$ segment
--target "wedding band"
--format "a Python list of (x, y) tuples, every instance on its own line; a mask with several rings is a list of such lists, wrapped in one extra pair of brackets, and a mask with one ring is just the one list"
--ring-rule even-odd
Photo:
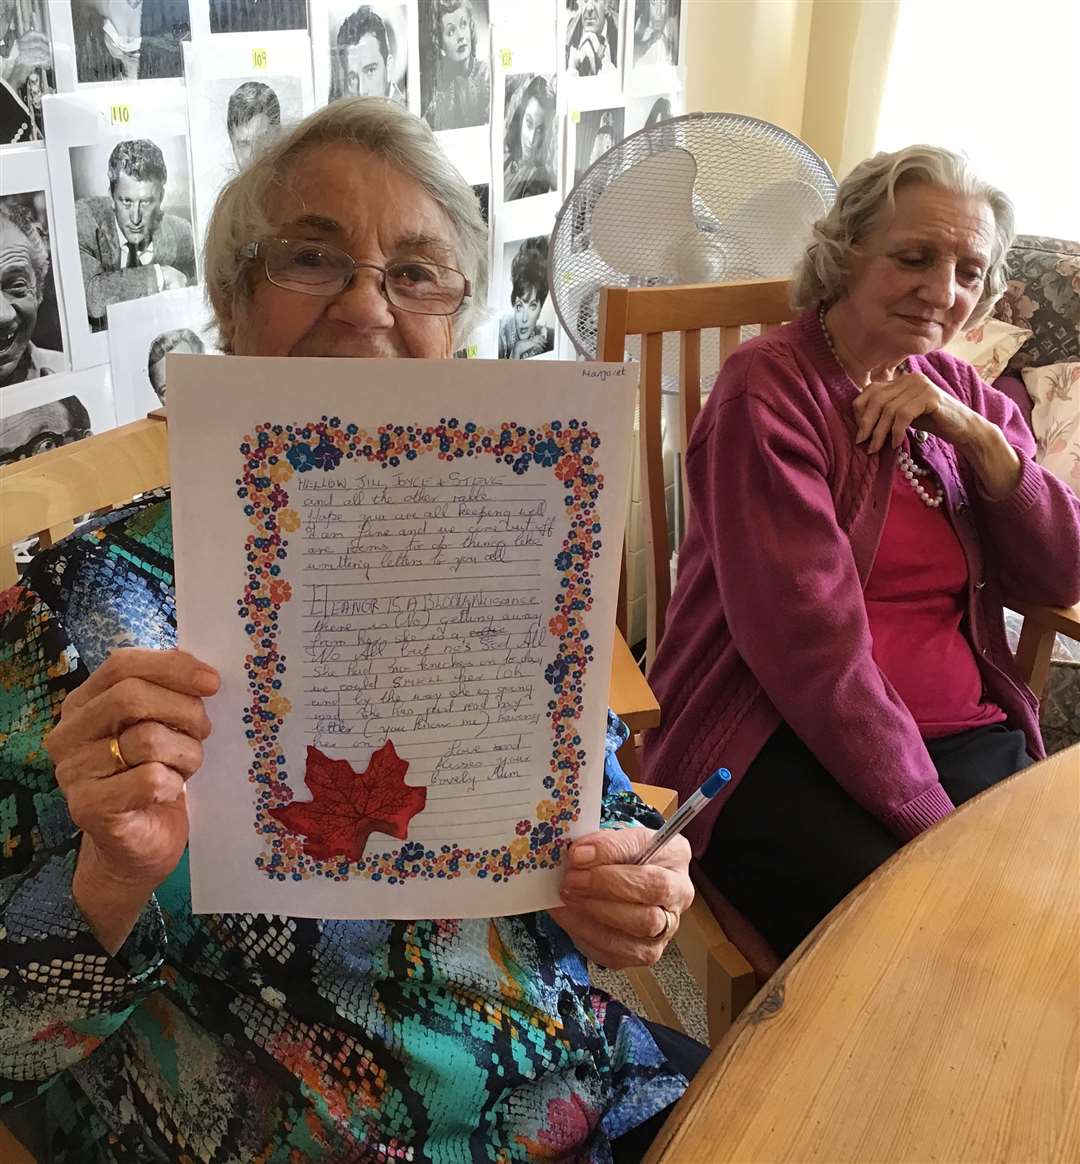
[(109, 739), (109, 750), (117, 766), (113, 774), (118, 774), (123, 771), (127, 770), (130, 766), (125, 759), (121, 750), (118, 736), (115, 735)]
[(678, 927), (679, 919), (677, 915), (664, 907), (660, 907), (665, 915), (665, 923), (663, 929), (650, 940), (656, 942), (666, 942), (674, 933)]

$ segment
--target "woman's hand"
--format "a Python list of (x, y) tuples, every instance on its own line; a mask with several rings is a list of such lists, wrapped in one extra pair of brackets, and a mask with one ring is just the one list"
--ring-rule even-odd
[(894, 450), (902, 444), (907, 428), (913, 425), (953, 445), (973, 467), (985, 492), (994, 500), (1009, 496), (1020, 480), (1021, 468), (1019, 457), (1009, 444), (1000, 428), (936, 385), (921, 373), (903, 373), (888, 381), (873, 381), (861, 392), (852, 405), (857, 420), (856, 443), (866, 442), (866, 452), (876, 454), (889, 443)]
[(676, 921), (693, 900), (694, 890), (689, 874), (690, 846), (683, 836), (675, 836), (646, 866), (633, 863), (654, 835), (653, 830), (635, 827), (600, 831), (575, 839), (570, 849), (571, 866), (564, 879), (561, 893), (566, 905), (550, 913), (586, 957), (603, 966), (616, 969), (657, 963), (675, 928), (668, 929), (669, 912)]
[[(188, 841), (188, 821), (184, 785), (203, 763), (202, 743), (212, 730), (202, 699), (219, 689), (219, 673), (184, 652), (122, 648), (114, 653), (63, 701), (60, 720), (45, 740), (72, 819), (83, 835), (74, 882), (76, 901), (104, 946), (118, 950), (147, 899), (176, 866)], [(111, 741), (116, 741), (126, 767), (114, 755)]]

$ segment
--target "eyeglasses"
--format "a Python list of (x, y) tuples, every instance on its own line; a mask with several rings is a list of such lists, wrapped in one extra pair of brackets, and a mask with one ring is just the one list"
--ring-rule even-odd
[(0, 466), (6, 466), (42, 453), (88, 437), (93, 433), (88, 429), (76, 428), (64, 433), (42, 432), (16, 448), (6, 452), (0, 452)]
[(369, 269), (379, 272), (379, 291), (391, 305), (407, 311), (429, 315), (450, 315), (457, 312), (471, 292), (469, 281), (461, 271), (422, 260), (408, 260), (383, 266), (358, 261), (340, 249), (322, 242), (270, 239), (251, 242), (240, 248), (238, 255), (243, 258), (264, 260), (266, 278), (274, 285), (304, 294), (329, 297), (339, 294), (353, 282), (357, 270)]

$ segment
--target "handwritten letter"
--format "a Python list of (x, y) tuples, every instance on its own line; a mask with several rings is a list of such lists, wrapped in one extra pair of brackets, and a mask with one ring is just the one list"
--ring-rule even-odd
[(597, 826), (603, 763), (603, 741), (635, 385), (622, 366), (543, 363), (518, 367), (474, 362), (190, 359), (170, 365), (170, 423), (181, 645), (222, 670), (226, 687), (210, 708), (215, 725), (205, 769), (190, 786), (192, 894), (198, 911), (262, 911), (332, 917), (484, 916), (554, 906), (567, 840)]

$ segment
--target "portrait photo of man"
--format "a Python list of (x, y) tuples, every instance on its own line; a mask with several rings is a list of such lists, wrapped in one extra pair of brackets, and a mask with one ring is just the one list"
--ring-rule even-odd
[[(90, 182), (87, 173), (103, 146), (74, 147), (71, 151), (75, 201), (75, 220), (89, 326), (93, 332), (106, 330), (106, 310), (111, 304), (187, 286), (196, 279), (195, 252), (186, 174), (180, 189), (172, 192), (174, 204), (184, 214), (165, 212), (168, 172), (161, 146), (148, 139), (122, 140), (111, 149), (107, 165), (107, 195), (84, 193), (79, 187)], [(171, 152), (186, 162), (186, 138), (169, 139)]]
[(47, 0), (0, 0), (0, 146), (38, 141), (43, 139), (42, 95), (55, 92), (52, 51), (48, 27)]
[(5, 466), (92, 435), (90, 416), (82, 402), (74, 395), (62, 399), (35, 406), (6, 417), (0, 412), (0, 466)]
[(0, 199), (0, 388), (66, 370), (66, 363), (62, 351), (54, 288), (50, 275), (50, 254), (44, 206), (45, 196), (43, 191), (32, 194), (10, 195)]
[(281, 125), (281, 106), (279, 97), (271, 86), (261, 81), (248, 81), (241, 84), (231, 95), (228, 102), (226, 118), (228, 135), (237, 169), (244, 168), (258, 145), (278, 131)]
[(150, 385), (161, 405), (166, 404), (166, 357), (170, 351), (180, 354), (205, 354), (205, 347), (199, 336), (189, 328), (176, 328), (158, 335), (151, 343), (147, 359), (147, 373)]
[(210, 0), (210, 25), (212, 33), (236, 33), (307, 29), (307, 0)]
[(356, 8), (351, 1), (346, 5), (347, 13), (340, 22), (335, 36), (332, 30), (332, 58), (330, 100), (345, 96), (384, 97), (407, 107), (407, 45), (405, 39), (407, 14), (404, 5), (363, 5)]
[(620, 0), (565, 0), (568, 16), (565, 55), (567, 71), (579, 77), (616, 76), (619, 64)]
[(183, 76), (182, 41), (190, 39), (189, 0), (75, 0), (70, 0), (77, 78), (80, 83), (120, 82)]
[(679, 65), (679, 36), (681, 9), (681, 0), (636, 0), (634, 19), (634, 66)]

